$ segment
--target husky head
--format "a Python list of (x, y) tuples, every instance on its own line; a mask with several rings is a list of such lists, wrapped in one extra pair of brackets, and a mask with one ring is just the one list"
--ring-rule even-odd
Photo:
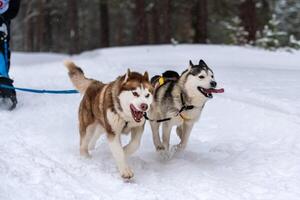
[(186, 74), (186, 78), (185, 87), (188, 92), (196, 96), (201, 95), (207, 98), (213, 98), (212, 94), (214, 91), (217, 85), (217, 83), (214, 78), (214, 74), (213, 72), (206, 64), (203, 60), (200, 60), (198, 64), (194, 65), (190, 60), (188, 70), (184, 71), (183, 74), (187, 73)]
[(144, 115), (145, 114), (143, 113), (148, 111), (153, 100), (153, 90), (152, 86), (149, 81), (148, 73), (146, 71), (143, 76), (142, 74), (136, 72), (132, 72), (128, 69), (127, 73), (121, 78), (122, 83), (121, 84), (121, 88), (119, 96), (119, 100), (121, 108), (126, 117), (129, 117), (138, 123), (141, 122)]

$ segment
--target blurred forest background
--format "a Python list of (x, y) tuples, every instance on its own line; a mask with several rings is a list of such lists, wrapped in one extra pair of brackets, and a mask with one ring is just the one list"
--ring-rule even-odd
[(32, 0), (28, 1), (22, 0), (18, 17), (12, 21), (12, 49), (16, 51), (40, 51), (61, 52), (73, 54), (92, 49), (115, 46), (150, 44), (206, 43), (211, 44), (221, 44), (252, 45), (272, 50), (282, 47), (287, 48), (300, 48), (300, 43), (296, 38), (300, 39), (300, 0), (294, 0), (64, 0)]

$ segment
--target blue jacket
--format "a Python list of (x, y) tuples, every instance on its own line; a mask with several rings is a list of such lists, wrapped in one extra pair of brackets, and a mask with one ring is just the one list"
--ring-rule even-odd
[(3, 76), (8, 77), (8, 73), (10, 65), (10, 50), (9, 46), (10, 34), (10, 22), (17, 14), (19, 10), (20, 2), (20, 0), (0, 0), (0, 25), (1, 27), (4, 23), (6, 25), (6, 29), (7, 33), (6, 38), (6, 43), (2, 40), (0, 40), (0, 76)]

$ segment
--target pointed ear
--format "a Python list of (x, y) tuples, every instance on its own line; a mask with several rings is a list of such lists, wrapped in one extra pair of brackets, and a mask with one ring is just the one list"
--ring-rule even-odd
[(189, 71), (193, 68), (191, 67), (195, 67), (194, 66), (191, 60), (189, 60), (189, 64), (188, 71)]
[(146, 80), (148, 81), (149, 80), (149, 76), (147, 71), (145, 71), (144, 75), (143, 75)]
[(199, 62), (199, 65), (203, 67), (207, 67), (206, 63), (201, 59)]
[(130, 74), (131, 73), (129, 67), (125, 76), (125, 78), (123, 82), (123, 83), (127, 82), (128, 78), (129, 78)]

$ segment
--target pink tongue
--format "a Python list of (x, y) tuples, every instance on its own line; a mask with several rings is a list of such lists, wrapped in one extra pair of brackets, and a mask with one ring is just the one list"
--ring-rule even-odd
[(206, 89), (205, 91), (208, 93), (224, 93), (224, 89), (222, 88), (220, 89)]
[(143, 113), (141, 112), (137, 112), (136, 115), (135, 115), (138, 120), (142, 118), (143, 117)]
[(141, 119), (142, 117), (141, 113), (138, 113), (138, 119)]

